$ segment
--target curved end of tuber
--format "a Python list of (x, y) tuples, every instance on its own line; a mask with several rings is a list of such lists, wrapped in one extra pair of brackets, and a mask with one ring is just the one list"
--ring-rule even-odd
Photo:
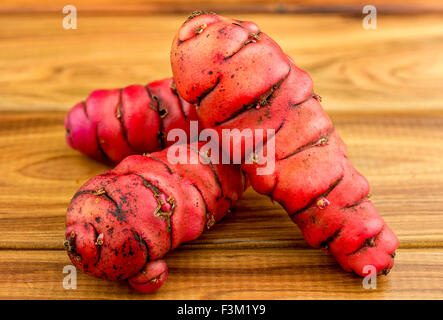
[(387, 275), (394, 266), (395, 251), (398, 247), (398, 239), (389, 227), (385, 225), (381, 232), (375, 237), (375, 239), (361, 249), (351, 255), (348, 256), (347, 263), (356, 274), (362, 277), (367, 276), (370, 269), (375, 270), (378, 275)]
[(166, 280), (168, 273), (168, 269), (167, 265), (165, 261), (161, 259), (150, 262), (146, 264), (141, 272), (132, 277), (128, 279), (129, 284), (136, 290), (142, 293), (151, 293), (155, 291), (161, 287)]
[(99, 255), (99, 249), (96, 243), (98, 235), (95, 229), (91, 224), (87, 223), (76, 223), (66, 228), (66, 230), (64, 246), (71, 260), (76, 267), (83, 270), (83, 266), (93, 265), (98, 261)]
[(194, 11), (191, 15), (185, 22), (180, 29), (178, 33), (178, 38), (179, 42), (183, 42), (192, 38), (196, 36), (202, 32), (206, 28), (210, 25), (219, 21), (220, 21), (220, 17), (214, 13), (210, 12), (198, 11)]

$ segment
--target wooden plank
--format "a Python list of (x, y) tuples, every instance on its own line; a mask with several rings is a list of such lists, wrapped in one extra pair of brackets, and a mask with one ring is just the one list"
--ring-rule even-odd
[[(277, 40), (285, 51), (295, 59), (296, 63), (312, 75), (317, 93), (325, 98), (323, 105), (328, 111), (386, 111), (443, 110), (443, 82), (441, 76), (443, 68), (443, 22), (442, 15), (394, 16), (379, 16), (377, 30), (363, 30), (360, 17), (345, 17), (338, 15), (266, 15), (244, 14), (236, 17), (256, 21), (262, 29)], [(0, 20), (0, 59), (3, 63), (0, 70), (0, 110), (66, 110), (76, 102), (86, 97), (92, 90), (100, 88), (114, 88), (136, 83), (142, 83), (170, 76), (169, 52), (172, 39), (186, 15), (148, 15), (122, 16), (78, 15), (79, 30), (63, 30), (61, 14), (25, 14), (3, 16)]]
[[(441, 193), (443, 186), (443, 116), (411, 115), (392, 115), (388, 116), (332, 113), (332, 117), (348, 146), (350, 157), (358, 168), (371, 182), (373, 200), (387, 222), (399, 236), (401, 247), (443, 247), (443, 211), (443, 200)], [(64, 141), (63, 112), (8, 113), (4, 112), (0, 118), (0, 225), (0, 248), (62, 248), (65, 210), (72, 196), (82, 183), (94, 175), (104, 171), (107, 167), (85, 157), (68, 147)], [(299, 231), (279, 205), (271, 203), (267, 198), (249, 190), (237, 206), (236, 211), (198, 240), (186, 246), (214, 247), (307, 247)]]
[[(194, 1), (186, 0), (95, 0), (91, 1), (85, 0), (73, 0), (68, 3), (74, 5), (82, 12), (119, 13), (181, 13), (188, 14), (195, 10), (202, 10), (229, 13), (250, 12), (261, 13), (304, 13), (321, 12), (350, 13), (361, 14), (363, 8), (369, 2), (362, 0), (273, 0), (227, 0), (223, 1), (213, 0), (198, 0)], [(443, 4), (437, 0), (372, 0), (370, 4), (377, 6), (379, 12), (388, 13), (417, 13), (443, 11)], [(37, 2), (30, 0), (3, 0), (0, 6), (0, 13), (43, 12), (60, 12), (67, 3), (62, 0), (42, 0)]]
[[(361, 19), (336, 15), (237, 15), (255, 21), (281, 44), (284, 50), (312, 75), (316, 90), (323, 98), (323, 103), (348, 145), (350, 156), (356, 166), (371, 181), (373, 200), (387, 222), (399, 236), (400, 248), (394, 271), (386, 278), (380, 278), (378, 290), (362, 290), (360, 279), (340, 271), (331, 257), (318, 250), (309, 249), (297, 229), (279, 206), (249, 190), (234, 212), (199, 239), (167, 255), (171, 273), (166, 286), (154, 295), (142, 296), (135, 293), (124, 283), (107, 282), (80, 274), (76, 292), (62, 289), (62, 269), (69, 261), (62, 249), (65, 211), (71, 197), (84, 181), (108, 168), (69, 149), (64, 142), (63, 117), (69, 107), (86, 96), (92, 89), (118, 87), (136, 83), (143, 83), (170, 75), (168, 56), (172, 37), (185, 15), (148, 15), (137, 13), (101, 15), (93, 10), (79, 16), (79, 30), (63, 31), (59, 11), (55, 14), (33, 14), (1, 15), (0, 24), (0, 130), (0, 250), (0, 298), (146, 298), (150, 299), (205, 298), (264, 298), (355, 298), (381, 299), (406, 298), (443, 299), (443, 275), (443, 210), (443, 104), (442, 15), (399, 16), (379, 16), (379, 27), (375, 32), (361, 29)], [(13, 1), (5, 0), (0, 7), (1, 11)]]
[(201, 249), (190, 250), (178, 249), (168, 255), (169, 275), (166, 284), (155, 294), (144, 295), (136, 293), (124, 282), (112, 282), (94, 278), (77, 272), (77, 288), (73, 290), (64, 290), (62, 283), (64, 277), (63, 266), (71, 264), (64, 251), (0, 251), (0, 299), (184, 299), (372, 299), (443, 299), (443, 252), (439, 250), (425, 250), (405, 249), (399, 250), (395, 268), (387, 277), (378, 276), (376, 289), (363, 289), (361, 278), (340, 271), (330, 256), (320, 251), (309, 249), (270, 249), (263, 248), (247, 250)]

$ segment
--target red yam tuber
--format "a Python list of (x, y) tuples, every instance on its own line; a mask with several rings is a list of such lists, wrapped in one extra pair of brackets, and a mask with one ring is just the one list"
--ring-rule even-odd
[(205, 229), (209, 229), (213, 224), (223, 218), (240, 197), (245, 189), (245, 179), (238, 165), (212, 164), (205, 154), (197, 150), (197, 145), (184, 144), (177, 147), (177, 153), (182, 157), (196, 156), (207, 160), (192, 164), (189, 159), (185, 164), (172, 164), (167, 160), (168, 149), (148, 155), (133, 155), (126, 158), (113, 169), (95, 177), (84, 184), (73, 197), (67, 211), (66, 222), (65, 246), (69, 256), (76, 267), (88, 274), (105, 279), (114, 280), (122, 280), (127, 279), (132, 287), (141, 292), (151, 292), (159, 288), (166, 279), (168, 270), (164, 258), (167, 252), (176, 248), (183, 242), (191, 241), (200, 236)]
[(152, 82), (145, 86), (141, 85), (133, 85), (122, 89), (104, 90), (94, 90), (85, 101), (77, 104), (70, 110), (65, 119), (66, 139), (71, 147), (97, 160), (116, 164), (129, 155), (147, 153), (158, 151), (174, 143), (166, 139), (170, 130), (177, 128), (183, 128), (190, 138), (189, 122), (197, 119), (195, 107), (182, 99), (177, 93), (172, 78)]
[(244, 159), (254, 158), (254, 163), (244, 163), (242, 167), (255, 190), (279, 202), (286, 210), (292, 219), (300, 228), (306, 240), (311, 246), (328, 250), (337, 260), (343, 269), (364, 276), (364, 266), (373, 265), (379, 273), (386, 273), (393, 267), (395, 250), (398, 246), (397, 238), (381, 217), (368, 197), (369, 187), (367, 180), (353, 167), (347, 157), (346, 147), (319, 103), (319, 96), (313, 92), (312, 81), (308, 74), (297, 67), (291, 59), (285, 55), (279, 46), (254, 23), (226, 18), (210, 13), (196, 12), (181, 27), (172, 44), (171, 61), (174, 78), (178, 92), (188, 102), (197, 104), (197, 112), (203, 125), (220, 131), (224, 129), (275, 129), (275, 135), (263, 138), (263, 145), (275, 138), (275, 169), (273, 174), (257, 175), (257, 169), (262, 165), (256, 150), (241, 150)]

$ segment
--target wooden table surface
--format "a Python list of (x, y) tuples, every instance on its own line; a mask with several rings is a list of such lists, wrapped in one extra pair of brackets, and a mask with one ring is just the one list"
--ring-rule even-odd
[(119, 87), (170, 76), (169, 51), (173, 35), (186, 16), (182, 14), (110, 13), (105, 15), (79, 12), (77, 30), (63, 30), (61, 12), (5, 13), (0, 10), (0, 298), (27, 299), (131, 298), (141, 299), (296, 299), (343, 298), (364, 299), (443, 299), (443, 14), (379, 15), (377, 30), (366, 31), (362, 28), (360, 15), (346, 16), (339, 14), (243, 14), (237, 17), (256, 21), (262, 29), (276, 39), (287, 53), (313, 77), (316, 91), (323, 97), (323, 104), (347, 144), (352, 161), (371, 183), (372, 199), (387, 222), (400, 238), (400, 244), (394, 269), (387, 277), (378, 277), (376, 290), (364, 290), (361, 278), (341, 271), (332, 258), (321, 251), (309, 248), (298, 230), (280, 206), (250, 190), (238, 204), (235, 211), (196, 241), (182, 246), (167, 256), (170, 272), (167, 283), (155, 294), (141, 295), (131, 290), (126, 283), (100, 280), (78, 273), (77, 290), (65, 290), (62, 285), (64, 266), (71, 264), (63, 248), (65, 210), (74, 192), (89, 178), (105, 170), (105, 166), (88, 159), (67, 147), (64, 138), (63, 118), (68, 109), (94, 89)]

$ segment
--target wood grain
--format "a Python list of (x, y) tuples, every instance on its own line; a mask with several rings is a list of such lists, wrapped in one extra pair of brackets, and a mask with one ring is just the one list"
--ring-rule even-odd
[[(71, 0), (69, 4), (75, 5), (79, 11), (89, 13), (142, 13), (181, 13), (188, 14), (195, 10), (214, 11), (218, 13), (302, 13), (325, 12), (361, 14), (363, 7), (368, 4), (375, 5), (381, 13), (410, 13), (443, 12), (443, 4), (438, 0), (373, 0), (369, 2), (364, 0), (272, 0), (227, 0), (221, 1), (215, 0), (112, 0)], [(41, 0), (37, 2), (32, 0), (3, 0), (0, 6), (0, 13), (45, 12), (60, 12), (67, 2), (63, 0)]]
[[(325, 107), (348, 146), (350, 158), (371, 183), (372, 200), (400, 239), (400, 250), (394, 271), (387, 278), (380, 278), (379, 289), (372, 291), (362, 290), (360, 279), (340, 271), (331, 258), (320, 251), (309, 249), (298, 230), (279, 206), (249, 189), (235, 211), (196, 241), (185, 245), (167, 257), (172, 275), (158, 294), (144, 298), (227, 298), (359, 298), (381, 299), (404, 298), (443, 298), (443, 119), (443, 15), (381, 16), (377, 31), (363, 31), (360, 19), (335, 15), (265, 15), (247, 14), (247, 18), (255, 21), (281, 44), (300, 66), (310, 72)], [(170, 43), (177, 27), (185, 17), (181, 15), (148, 16), (144, 15), (96, 15), (91, 13), (79, 19), (79, 30), (63, 31), (60, 16), (53, 14), (35, 14), (1, 15), (0, 24), (0, 199), (0, 298), (142, 298), (124, 284), (101, 281), (79, 273), (79, 287), (75, 292), (62, 289), (62, 267), (70, 262), (62, 248), (65, 211), (71, 197), (81, 184), (107, 167), (84, 157), (67, 147), (64, 140), (63, 118), (69, 107), (86, 96), (92, 89), (120, 87), (134, 83), (143, 83), (170, 75), (168, 56)]]
[(63, 267), (71, 263), (63, 251), (0, 251), (0, 298), (19, 299), (25, 297), (29, 299), (46, 299), (50, 298), (65, 299), (348, 299), (440, 299), (443, 295), (442, 279), (443, 269), (443, 252), (439, 250), (428, 250), (404, 249), (398, 251), (397, 264), (387, 277), (377, 277), (377, 289), (363, 289), (362, 279), (351, 274), (341, 272), (331, 257), (320, 251), (311, 249), (276, 249), (261, 248), (245, 250), (215, 249), (189, 250), (180, 248), (168, 255), (169, 274), (168, 280), (162, 288), (154, 294), (146, 295), (138, 294), (128, 286), (126, 282), (112, 282), (77, 273), (77, 290), (65, 290), (62, 283), (64, 276)]
[[(310, 73), (314, 80), (315, 90), (326, 99), (323, 104), (327, 111), (427, 111), (443, 110), (442, 98), (443, 86), (443, 24), (442, 15), (405, 16), (381, 16), (378, 20), (378, 29), (369, 31), (362, 28), (361, 19), (336, 15), (292, 15), (274, 16), (246, 14), (239, 17), (256, 21), (261, 28), (275, 39), (297, 64)], [(39, 15), (2, 16), (0, 20), (0, 75), (0, 110), (22, 111), (37, 110), (65, 110), (97, 88), (114, 88), (136, 83), (142, 83), (170, 76), (169, 50), (177, 28), (186, 17), (181, 15), (151, 16), (79, 16), (79, 30), (63, 30), (60, 15)]]

